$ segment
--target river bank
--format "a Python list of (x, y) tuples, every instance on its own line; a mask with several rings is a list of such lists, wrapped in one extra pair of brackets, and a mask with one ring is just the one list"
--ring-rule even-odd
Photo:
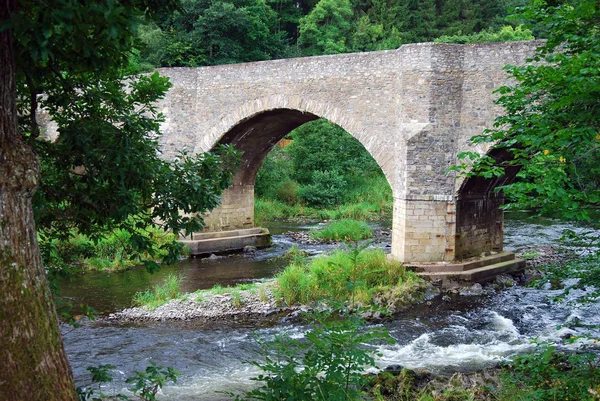
[[(282, 316), (292, 314), (300, 310), (308, 311), (315, 305), (288, 305), (277, 296), (278, 289), (276, 280), (266, 280), (248, 285), (236, 287), (201, 290), (191, 293), (187, 293), (156, 308), (144, 306), (129, 308), (108, 315), (105, 319), (112, 321), (133, 322), (177, 320), (181, 321), (202, 320), (257, 319), (274, 315)], [(542, 274), (537, 267), (571, 259), (577, 256), (553, 246), (546, 245), (526, 248), (518, 252), (518, 256), (526, 258), (527, 270), (524, 274), (517, 276), (502, 275), (484, 284), (457, 285), (442, 289), (435, 287), (428, 282), (424, 282), (411, 292), (403, 295), (398, 293), (393, 297), (384, 293), (377, 297), (375, 306), (387, 308), (392, 315), (398, 313), (418, 303), (425, 302), (438, 295), (446, 302), (451, 302), (451, 295), (456, 294), (463, 296), (481, 296), (519, 284), (524, 284), (540, 278)]]

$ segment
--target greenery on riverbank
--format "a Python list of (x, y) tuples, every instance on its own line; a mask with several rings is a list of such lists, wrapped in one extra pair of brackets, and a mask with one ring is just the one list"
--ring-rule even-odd
[(40, 240), (40, 246), (45, 266), (68, 266), (75, 267), (84, 271), (119, 271), (138, 265), (144, 261), (160, 261), (168, 252), (165, 246), (171, 246), (177, 238), (173, 233), (167, 233), (160, 229), (151, 227), (137, 231), (148, 243), (147, 250), (141, 254), (141, 260), (133, 257), (136, 253), (137, 244), (132, 238), (131, 232), (127, 230), (116, 230), (102, 237), (95, 240), (86, 235), (75, 233), (64, 239), (55, 238), (50, 240)]
[(325, 227), (311, 231), (311, 238), (329, 241), (359, 241), (372, 237), (373, 233), (370, 227), (366, 222), (349, 219), (341, 219), (343, 220), (334, 221), (326, 225)]
[(382, 216), (392, 216), (392, 192), (386, 178), (376, 162), (366, 150), (361, 143), (341, 128), (325, 120), (320, 119), (301, 126), (288, 135), (292, 142), (284, 149), (276, 147), (267, 157), (257, 175), (255, 190), (257, 198), (255, 204), (255, 217), (259, 222), (281, 219), (308, 218), (326, 220), (346, 218), (361, 219), (372, 219)]
[(146, 289), (145, 291), (136, 293), (133, 298), (133, 303), (137, 306), (145, 306), (151, 309), (154, 309), (170, 301), (170, 300), (179, 298), (182, 296), (181, 289), (182, 277), (174, 274), (169, 274), (165, 279), (162, 284), (157, 284), (150, 289)]
[(420, 300), (421, 294), (425, 282), (413, 273), (406, 270), (404, 266), (399, 262), (389, 259), (382, 250), (370, 250), (357, 253), (351, 251), (337, 250), (330, 254), (318, 257), (304, 263), (297, 260), (275, 277), (277, 297), (282, 300), (288, 305), (303, 305), (324, 300), (334, 300), (340, 302), (351, 300), (370, 305), (378, 303), (388, 307), (387, 302), (413, 302)]

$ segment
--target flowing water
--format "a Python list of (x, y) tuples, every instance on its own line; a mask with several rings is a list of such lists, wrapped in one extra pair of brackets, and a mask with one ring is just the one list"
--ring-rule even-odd
[[(597, 304), (583, 305), (556, 304), (549, 300), (555, 291), (515, 287), (507, 290), (482, 296), (454, 296), (450, 303), (438, 297), (425, 304), (418, 305), (385, 325), (397, 343), (380, 347), (379, 366), (398, 365), (429, 370), (443, 375), (458, 371), (470, 371), (492, 366), (518, 353), (526, 352), (532, 348), (531, 339), (535, 337), (566, 347), (573, 347), (562, 340), (574, 333), (573, 329), (556, 327), (579, 319), (589, 324), (600, 324)], [(65, 327), (65, 344), (78, 385), (88, 384), (90, 376), (85, 367), (109, 364), (117, 366), (114, 382), (103, 391), (121, 391), (126, 385), (124, 380), (136, 370), (143, 370), (151, 360), (159, 365), (176, 367), (181, 374), (177, 384), (164, 387), (160, 400), (222, 400), (229, 399), (215, 391), (240, 391), (253, 385), (249, 378), (257, 374), (257, 369), (243, 361), (260, 359), (254, 340), (256, 335), (266, 339), (281, 331), (302, 338), (305, 327), (273, 318), (258, 327), (245, 321), (214, 324), (210, 327), (192, 322), (175, 322), (123, 325), (92, 322), (72, 331)], [(284, 253), (293, 243), (280, 233), (290, 230), (305, 230), (311, 227), (288, 224), (269, 227), (274, 235), (274, 247), (249, 256), (232, 256), (214, 260), (188, 260), (175, 267), (163, 268), (158, 275), (149, 275), (140, 269), (122, 273), (89, 275), (63, 286), (65, 295), (74, 302), (85, 302), (105, 313), (129, 306), (132, 294), (162, 280), (165, 274), (176, 271), (184, 276), (184, 291), (211, 287), (216, 283), (227, 285), (270, 277), (283, 267), (283, 263), (271, 261), (272, 257)], [(505, 230), (505, 245), (508, 250), (542, 244), (554, 243), (565, 227), (550, 219), (531, 218), (526, 215), (507, 215)], [(314, 255), (327, 250), (332, 246), (305, 246)]]

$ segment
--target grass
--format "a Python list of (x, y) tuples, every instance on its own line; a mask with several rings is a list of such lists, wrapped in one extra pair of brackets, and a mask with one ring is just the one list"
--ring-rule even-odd
[(362, 221), (347, 219), (343, 219), (341, 220), (335, 221), (318, 230), (314, 230), (311, 232), (311, 236), (316, 239), (335, 241), (357, 241), (369, 238), (374, 234), (368, 224)]
[(354, 265), (351, 253), (346, 251), (337, 250), (330, 254), (313, 259), (309, 264), (292, 264), (275, 277), (278, 287), (276, 295), (288, 305), (307, 304), (316, 301), (331, 299), (343, 302), (351, 299), (353, 291), (355, 300), (364, 304), (371, 304), (378, 295), (393, 293), (395, 297), (413, 292), (423, 281), (413, 273), (406, 271), (405, 267), (400, 262), (388, 259), (387, 255), (381, 250), (371, 250), (360, 252)]
[(296, 202), (291, 204), (274, 199), (255, 197), (255, 222), (259, 224), (269, 221), (291, 219), (300, 219), (337, 220), (344, 219), (367, 220), (382, 217), (391, 217), (393, 208), (393, 198), (391, 189), (385, 177), (382, 175), (356, 185), (348, 195), (347, 201), (342, 204), (332, 208), (311, 208)]
[(155, 285), (152, 289), (148, 289), (142, 292), (138, 292), (133, 296), (133, 301), (136, 306), (145, 306), (151, 309), (154, 309), (166, 303), (172, 299), (180, 298), (182, 296), (181, 289), (182, 277), (174, 274), (169, 274), (162, 284)]

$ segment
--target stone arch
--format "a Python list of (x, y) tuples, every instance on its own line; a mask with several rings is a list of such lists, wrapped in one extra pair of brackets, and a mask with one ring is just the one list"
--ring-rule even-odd
[(296, 98), (270, 97), (249, 102), (225, 116), (211, 130), (195, 148), (196, 152), (211, 150), (218, 144), (231, 144), (238, 150), (243, 151), (242, 164), (235, 174), (232, 186), (223, 193), (221, 204), (204, 219), (209, 231), (215, 231), (254, 227), (254, 184), (258, 170), (269, 152), (282, 138), (294, 129), (310, 121), (323, 118), (339, 126), (360, 142), (373, 157), (384, 173), (393, 191), (394, 187), (391, 177), (393, 158), (380, 158), (386, 154), (374, 154), (375, 140), (366, 140), (373, 137), (357, 122), (346, 116), (338, 108)]
[(395, 190), (394, 169), (394, 153), (389, 149), (377, 149), (377, 135), (369, 130), (343, 110), (329, 104), (325, 104), (298, 97), (278, 96), (271, 96), (251, 101), (224, 115), (219, 122), (205, 135), (198, 139), (195, 149), (195, 153), (212, 150), (217, 144), (231, 143), (240, 144), (249, 135), (257, 135), (255, 127), (263, 126), (273, 130), (275, 125), (279, 124), (278, 134), (271, 137), (267, 134), (263, 134), (263, 143), (260, 155), (252, 154), (252, 164), (241, 167), (248, 169), (247, 174), (235, 176), (247, 184), (253, 181), (257, 170), (272, 147), (289, 132), (305, 123), (319, 118), (323, 118), (339, 126), (360, 142), (379, 165), (393, 191)]

